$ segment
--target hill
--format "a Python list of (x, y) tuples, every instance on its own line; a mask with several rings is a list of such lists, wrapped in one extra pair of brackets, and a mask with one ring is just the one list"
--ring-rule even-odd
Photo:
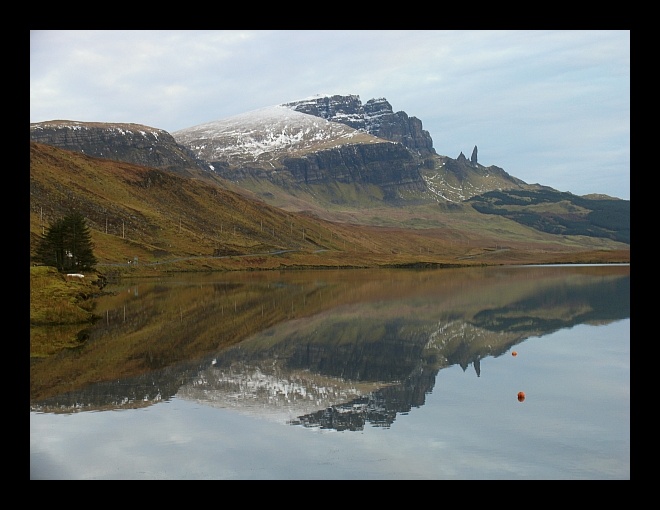
[(190, 176), (163, 169), (94, 157), (48, 145), (30, 142), (30, 252), (32, 256), (40, 236), (49, 224), (72, 210), (80, 211), (86, 217), (101, 272), (138, 272), (142, 274), (156, 274), (163, 271), (259, 269), (313, 267), (362, 267), (569, 262), (629, 262), (629, 245), (608, 239), (583, 236), (559, 236), (539, 231), (500, 215), (484, 215), (462, 202), (443, 212), (443, 222), (426, 228), (409, 229), (404, 218), (398, 222), (395, 214), (388, 216), (388, 221), (398, 225), (386, 227), (330, 221), (302, 212), (285, 211), (243, 191), (232, 189), (233, 184), (216, 175), (190, 172)]

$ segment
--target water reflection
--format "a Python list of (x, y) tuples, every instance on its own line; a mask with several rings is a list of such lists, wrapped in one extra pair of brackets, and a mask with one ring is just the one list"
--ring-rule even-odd
[(438, 371), (455, 364), (480, 376), (482, 358), (500, 356), (521, 342), (580, 324), (606, 323), (630, 317), (629, 266), (522, 267), (427, 270), (314, 271), (213, 274), (127, 282), (115, 288), (116, 294), (101, 299), (96, 311), (103, 319), (84, 333), (89, 340), (79, 348), (31, 364), (31, 411), (68, 412), (145, 407), (175, 396), (300, 426), (340, 430), (361, 430), (366, 426), (389, 427), (397, 417), (423, 405), (433, 389)]

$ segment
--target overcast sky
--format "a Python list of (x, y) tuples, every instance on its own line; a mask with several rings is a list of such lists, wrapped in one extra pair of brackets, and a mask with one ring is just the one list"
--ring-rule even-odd
[(257, 109), (320, 94), (359, 95), (364, 104), (368, 99), (385, 97), (395, 110), (419, 118), (432, 137), (436, 153), (456, 158), (462, 151), (469, 158), (476, 144), (479, 164), (499, 166), (516, 178), (580, 195), (599, 193), (630, 200), (630, 31), (316, 31), (30, 31), (30, 122), (62, 120), (138, 123), (172, 132)]

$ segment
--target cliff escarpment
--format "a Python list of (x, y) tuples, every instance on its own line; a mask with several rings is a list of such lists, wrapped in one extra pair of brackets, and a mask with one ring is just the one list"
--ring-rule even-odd
[[(419, 171), (419, 161), (403, 145), (389, 142), (380, 143), (345, 145), (330, 149), (322, 150), (295, 157), (285, 157), (280, 160), (277, 169), (266, 169), (247, 166), (236, 168), (214, 163), (215, 170), (220, 176), (249, 187), (247, 183), (251, 178), (266, 180), (283, 189), (315, 190), (315, 195), (326, 189), (344, 185), (371, 189), (386, 202), (398, 202), (404, 193), (408, 197), (411, 193), (428, 194), (426, 183)], [(334, 203), (344, 203), (345, 199), (332, 193), (332, 198), (326, 197)]]
[(423, 129), (421, 120), (415, 117), (409, 117), (404, 111), (394, 112), (390, 103), (384, 98), (371, 99), (363, 104), (357, 95), (335, 95), (331, 96), (321, 96), (294, 102), (284, 105), (297, 111), (335, 122), (342, 123), (359, 130), (363, 130), (374, 136), (399, 143), (423, 157), (434, 155), (433, 142), (429, 132)]
[(124, 123), (100, 123), (58, 120), (46, 122), (34, 123), (30, 125), (30, 139), (35, 142), (46, 144), (96, 157), (145, 166), (160, 168), (184, 174), (191, 169), (200, 170), (207, 170), (208, 166), (194, 155), (189, 149), (178, 144), (171, 134), (166, 131), (138, 124)]
[(408, 151), (401, 145), (386, 142), (377, 144), (347, 145), (332, 149), (311, 153), (300, 158), (284, 158), (281, 163), (289, 170), (296, 181), (302, 183), (321, 183), (331, 181), (346, 183), (353, 183), (360, 182), (380, 185), (387, 184), (400, 184), (418, 181), (423, 185), (423, 181), (419, 173), (417, 164)]

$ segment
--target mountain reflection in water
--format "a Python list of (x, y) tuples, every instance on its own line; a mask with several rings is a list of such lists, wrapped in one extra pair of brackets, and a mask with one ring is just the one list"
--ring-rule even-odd
[(500, 356), (528, 338), (539, 337), (580, 324), (612, 322), (630, 317), (629, 266), (542, 266), (425, 270), (341, 270), (219, 274), (179, 276), (157, 281), (144, 280), (116, 285), (116, 294), (100, 299), (96, 312), (103, 318), (86, 332), (87, 342), (77, 349), (43, 360), (33, 361), (31, 369), (31, 411), (72, 412), (144, 406), (177, 397), (295, 425), (340, 430), (362, 430), (366, 424), (388, 428), (398, 416), (423, 405), (434, 384), (438, 371), (449, 366), (473, 367), (478, 378), (481, 358)]

